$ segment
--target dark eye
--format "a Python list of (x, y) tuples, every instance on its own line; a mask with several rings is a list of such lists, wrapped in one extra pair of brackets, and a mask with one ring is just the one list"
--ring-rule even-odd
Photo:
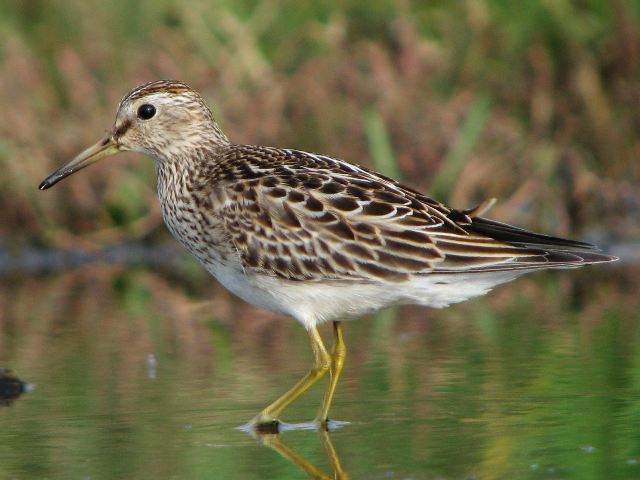
[(151, 118), (155, 115), (156, 111), (156, 109), (153, 105), (149, 104), (142, 104), (138, 109), (137, 113), (138, 117), (144, 120), (147, 120)]

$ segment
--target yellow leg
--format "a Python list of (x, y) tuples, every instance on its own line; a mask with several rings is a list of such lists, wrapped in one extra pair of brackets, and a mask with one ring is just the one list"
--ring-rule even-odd
[(346, 359), (347, 351), (342, 332), (342, 323), (338, 321), (333, 322), (335, 342), (333, 352), (331, 357), (330, 378), (324, 396), (323, 401), (317, 419), (322, 425), (326, 425), (328, 418), (328, 414), (338, 381)]
[(256, 426), (272, 424), (277, 421), (283, 410), (326, 374), (330, 370), (332, 364), (331, 357), (328, 353), (324, 345), (316, 327), (311, 327), (308, 331), (314, 356), (314, 365), (304, 377), (292, 388), (264, 409), (251, 420), (250, 425)]
[[(276, 451), (287, 460), (300, 468), (311, 478), (318, 480), (331, 480), (347, 478), (334, 475), (330, 475), (322, 471), (299, 453), (284, 443), (279, 434), (267, 434), (261, 436), (259, 439), (262, 444)], [(331, 456), (332, 466), (335, 462)]]
[(320, 432), (321, 440), (324, 446), (333, 469), (333, 478), (336, 480), (349, 480), (350, 476), (344, 471), (341, 464), (340, 459), (329, 437), (329, 433), (325, 430), (321, 429)]
[(287, 460), (300, 468), (311, 478), (318, 480), (349, 480), (349, 476), (343, 469), (337, 453), (330, 439), (327, 431), (321, 429), (320, 434), (322, 443), (325, 449), (333, 470), (332, 474), (327, 474), (296, 451), (283, 442), (280, 435), (276, 434), (267, 434), (259, 436), (259, 441), (264, 445), (274, 450)]

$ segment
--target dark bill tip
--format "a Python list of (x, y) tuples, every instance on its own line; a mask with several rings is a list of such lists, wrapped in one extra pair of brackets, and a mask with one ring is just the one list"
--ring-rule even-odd
[(45, 190), (53, 186), (60, 181), (70, 175), (74, 173), (78, 170), (89, 164), (78, 164), (72, 165), (68, 164), (57, 170), (51, 174), (41, 182), (39, 186), (39, 190)]
[(111, 135), (108, 135), (98, 142), (81, 153), (68, 163), (52, 173), (39, 184), (39, 190), (46, 190), (68, 176), (104, 158), (115, 154), (121, 149), (114, 140)]
[(57, 183), (57, 180), (50, 177), (42, 181), (39, 185), (39, 190), (45, 190), (51, 187), (56, 183)]

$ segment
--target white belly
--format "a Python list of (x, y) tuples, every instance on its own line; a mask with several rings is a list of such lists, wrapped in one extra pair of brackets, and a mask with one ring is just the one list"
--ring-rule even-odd
[(369, 283), (365, 284), (354, 282), (306, 282), (282, 280), (274, 277), (245, 275), (241, 270), (223, 267), (210, 272), (229, 290), (247, 302), (274, 312), (294, 317), (307, 328), (325, 322), (335, 320), (349, 320), (392, 305), (413, 304), (436, 308), (440, 308), (484, 294), (497, 285), (511, 280), (528, 271), (493, 272), (449, 275), (445, 274), (424, 275), (403, 283)]

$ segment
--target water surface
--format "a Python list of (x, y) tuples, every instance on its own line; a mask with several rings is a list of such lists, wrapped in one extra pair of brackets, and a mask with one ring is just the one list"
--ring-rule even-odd
[[(324, 437), (314, 430), (288, 431), (277, 437), (256, 439), (236, 429), (301, 377), (312, 360), (306, 334), (294, 321), (265, 313), (236, 300), (210, 280), (183, 282), (177, 275), (154, 273), (142, 268), (89, 265), (74, 272), (45, 276), (4, 278), (0, 284), (0, 368), (10, 368), (23, 380), (37, 387), (0, 411), (0, 479), (222, 478), (239, 479), (334, 477), (333, 469), (353, 479), (465, 479), (640, 478), (640, 297), (640, 269), (633, 267), (604, 267), (534, 275), (497, 289), (492, 295), (439, 311), (411, 307), (392, 310), (345, 325), (349, 355), (332, 411), (333, 418), (352, 422)], [(320, 403), (322, 388), (316, 387), (286, 411), (284, 421), (311, 421)]]

